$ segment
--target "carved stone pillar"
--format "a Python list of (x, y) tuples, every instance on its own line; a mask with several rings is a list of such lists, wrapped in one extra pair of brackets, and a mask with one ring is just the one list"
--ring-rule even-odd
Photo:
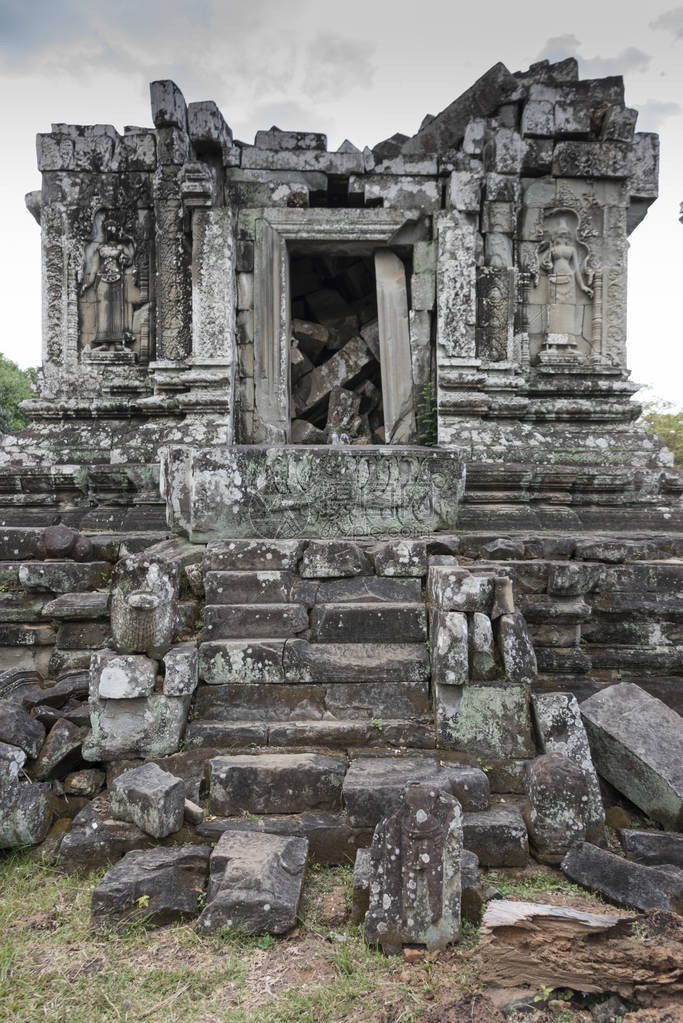
[(181, 190), (181, 168), (176, 165), (160, 165), (155, 175), (154, 195), (156, 227), (157, 299), (157, 336), (156, 357), (158, 362), (179, 362), (189, 356), (191, 349), (190, 325), (191, 297), (190, 278), (183, 221), (183, 208)]

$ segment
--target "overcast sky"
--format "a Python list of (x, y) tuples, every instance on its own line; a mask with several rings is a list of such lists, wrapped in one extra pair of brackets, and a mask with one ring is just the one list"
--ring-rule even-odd
[(271, 127), (325, 131), (332, 149), (347, 137), (362, 149), (397, 131), (413, 134), (426, 113), (437, 113), (498, 60), (514, 72), (541, 58), (578, 57), (581, 77), (624, 74), (627, 104), (640, 110), (638, 129), (661, 132), (660, 197), (631, 237), (629, 280), (629, 359), (633, 378), (661, 398), (683, 406), (683, 226), (677, 219), (683, 192), (683, 8), (668, 0), (637, 4), (623, 0), (519, 1), (419, 0), (414, 5), (396, 0), (191, 0), (107, 0), (0, 0), (0, 95), (2, 99), (3, 158), (0, 164), (0, 196), (4, 243), (0, 247), (1, 352), (25, 366), (40, 362), (40, 293), (39, 228), (24, 208), (23, 193), (41, 186), (35, 163), (34, 136), (55, 122), (151, 125), (147, 83), (156, 78), (173, 78), (189, 100), (215, 99), (237, 137), (251, 143), (256, 129)]

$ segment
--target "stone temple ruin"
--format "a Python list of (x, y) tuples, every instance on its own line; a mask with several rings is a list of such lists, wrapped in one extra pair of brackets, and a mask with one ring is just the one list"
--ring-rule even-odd
[[(155, 921), (197, 916), (204, 932), (235, 924), (280, 933), (293, 926), (306, 860), (356, 863), (355, 914), (388, 951), (412, 941), (436, 948), (458, 938), (461, 918), (482, 910), (478, 867), (525, 865), (531, 853), (599, 887), (606, 782), (659, 825), (650, 866), (631, 862), (632, 830), (621, 835), (633, 872), (682, 855), (674, 832), (683, 825), (681, 763), (681, 479), (666, 448), (633, 424), (639, 412), (626, 362), (627, 240), (657, 195), (658, 136), (638, 132), (619, 77), (579, 81), (575, 60), (512, 74), (500, 63), (411, 137), (398, 134), (362, 151), (347, 141), (332, 153), (323, 134), (263, 129), (251, 145), (237, 140), (213, 101), (187, 103), (171, 80), (151, 83), (153, 128), (57, 125), (36, 140), (43, 189), (26, 197), (42, 237), (43, 362), (29, 428), (3, 437), (0, 449), (0, 849), (35, 843), (63, 871), (115, 864), (92, 898), (94, 917), (130, 919), (144, 893)], [(673, 905), (683, 889), (655, 875), (648, 882), (662, 905)]]

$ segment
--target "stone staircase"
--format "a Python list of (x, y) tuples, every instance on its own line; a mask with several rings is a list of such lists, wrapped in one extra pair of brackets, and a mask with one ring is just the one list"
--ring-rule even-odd
[[(406, 746), (429, 749), (435, 742), (429, 684), (430, 675), (426, 610), (422, 586), (427, 567), (424, 542), (389, 541), (366, 551), (347, 541), (231, 541), (209, 543), (202, 562), (206, 603), (203, 633), (199, 645), (199, 683), (186, 736), (187, 747), (218, 746), (237, 749), (252, 746), (331, 748)], [(396, 555), (388, 558), (388, 545)]]

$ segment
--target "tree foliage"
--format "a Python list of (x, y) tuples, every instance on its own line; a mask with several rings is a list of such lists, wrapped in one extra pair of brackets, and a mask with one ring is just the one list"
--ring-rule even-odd
[(32, 395), (32, 383), (36, 377), (36, 372), (35, 368), (22, 369), (14, 362), (0, 355), (0, 432), (8, 432), (21, 429), (30, 423), (29, 418), (19, 409), (20, 402)]
[(658, 401), (649, 401), (644, 403), (642, 413), (637, 423), (648, 432), (657, 436), (674, 455), (674, 464), (678, 467), (683, 467), (683, 409), (678, 410), (670, 403)]

